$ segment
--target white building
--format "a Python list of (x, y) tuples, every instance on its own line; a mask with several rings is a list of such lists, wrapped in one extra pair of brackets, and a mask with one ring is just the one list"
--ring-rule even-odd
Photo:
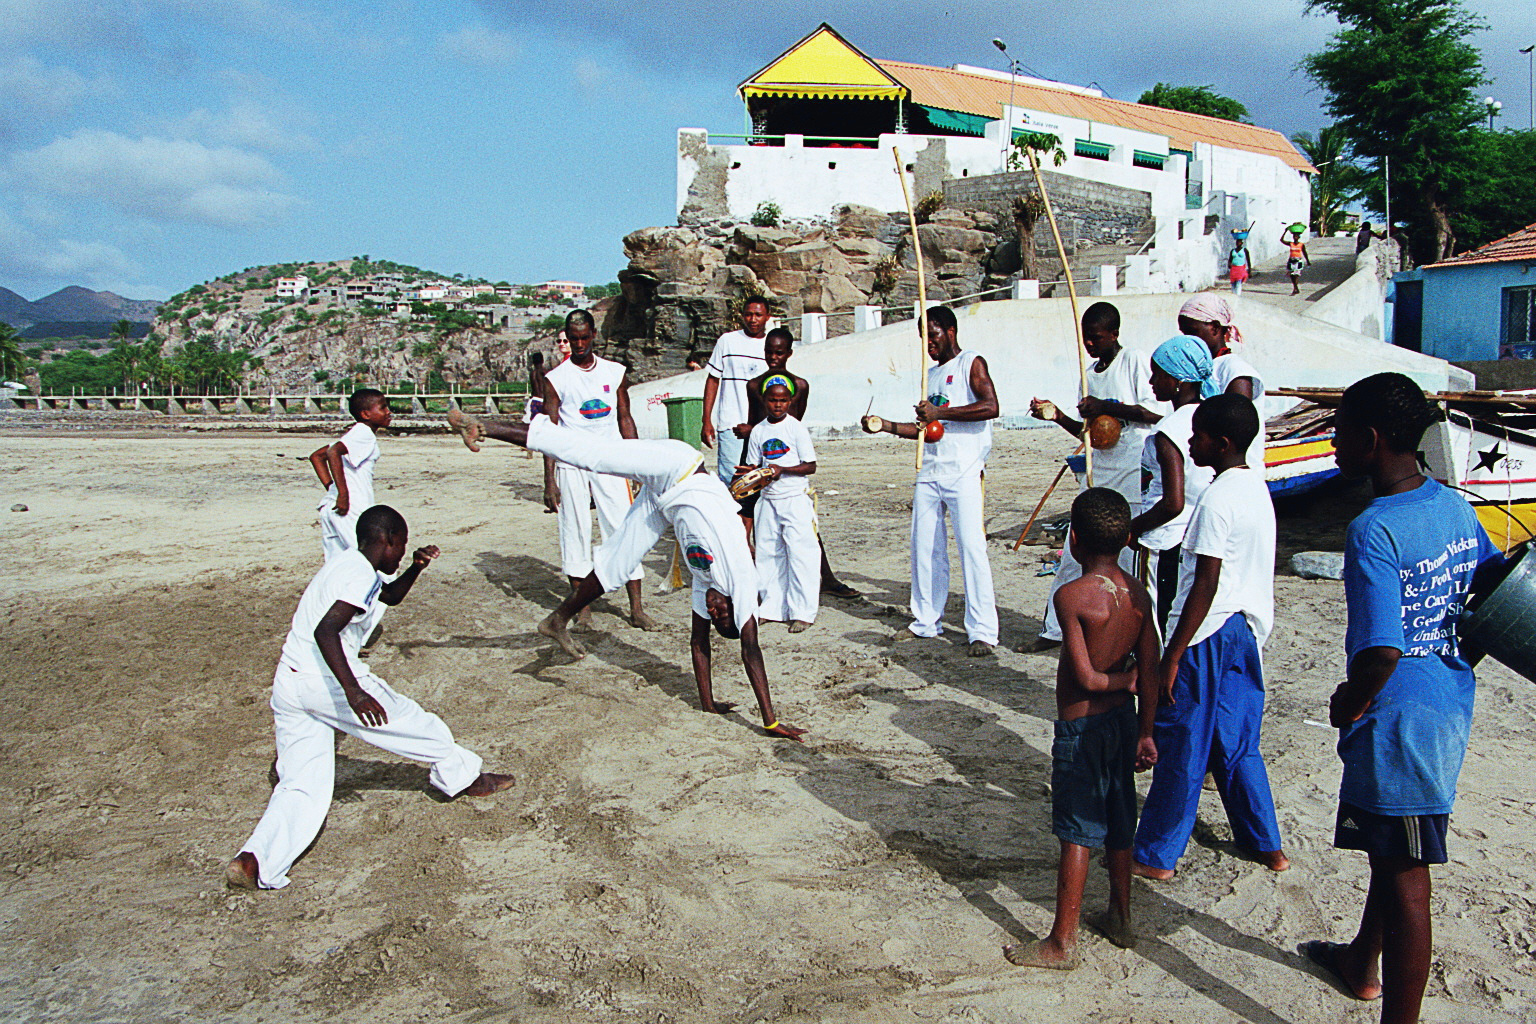
[(277, 278), (275, 282), (275, 294), (278, 298), (295, 299), (307, 298), (311, 280), (305, 275), (298, 275), (293, 277), (285, 277)]
[(901, 183), (894, 171), (893, 148), (926, 192), (944, 179), (993, 174), (1007, 169), (1008, 142), (1024, 131), (1056, 135), (1067, 156), (1053, 171), (1148, 193), (1155, 222), (1154, 259), (1128, 276), (1128, 287), (1155, 291), (1160, 286), (1205, 287), (1224, 271), (1231, 228), (1256, 224), (1248, 243), (1257, 261), (1277, 253), (1283, 225), (1310, 221), (1310, 175), (1316, 171), (1283, 135), (1267, 128), (1106, 98), (1101, 91), (973, 67), (940, 68), (907, 62), (871, 59), (824, 24), (739, 85), (749, 124), (742, 135), (721, 135), (695, 128), (679, 129), (676, 201), (680, 217), (687, 211), (747, 220), (762, 202), (775, 202), (785, 218), (826, 218), (838, 204), (856, 203), (887, 211), (904, 209)]

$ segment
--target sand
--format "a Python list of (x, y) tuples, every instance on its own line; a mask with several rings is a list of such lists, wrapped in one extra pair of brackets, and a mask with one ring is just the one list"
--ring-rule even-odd
[[(317, 487), (303, 458), (321, 438), (272, 434), (7, 436), (0, 488), (3, 513), (5, 713), (0, 736), (0, 1018), (37, 1021), (477, 1021), (1306, 1022), (1375, 1021), (1377, 1009), (1348, 1000), (1295, 953), (1301, 940), (1351, 936), (1366, 882), (1365, 858), (1330, 848), (1338, 770), (1325, 700), (1342, 673), (1342, 584), (1279, 575), (1265, 747), (1293, 870), (1277, 876), (1236, 856), (1215, 794), (1207, 792), (1195, 838), (1173, 883), (1135, 885), (1140, 945), (1128, 952), (1086, 932), (1075, 973), (1012, 968), (999, 947), (1049, 930), (1055, 892), (1048, 791), (1054, 657), (1001, 650), (995, 660), (965, 658), (957, 593), (946, 638), (891, 647), (886, 637), (905, 623), (911, 448), (888, 437), (824, 443), (818, 483), (828, 550), (865, 601), (827, 601), (814, 629), (795, 637), (765, 625), (764, 646), (780, 717), (811, 730), (804, 746), (763, 738), (752, 715), (701, 715), (687, 662), (687, 592), (660, 593), (668, 551), (647, 560), (647, 604), (665, 630), (642, 634), (600, 603), (586, 661), (574, 663), (533, 630), (566, 589), (555, 566), (555, 523), (538, 505), (540, 464), (499, 445), (476, 457), (448, 437), (386, 437), (378, 495), (410, 518), (414, 543), (439, 543), (444, 553), (386, 624), (373, 669), (434, 710), (517, 787), (497, 797), (442, 803), (422, 768), (345, 739), (330, 821), (282, 893), (228, 893), (220, 875), (265, 806), (273, 750), (267, 686), (295, 602), (319, 562)], [(1531, 840), (1536, 722), (1529, 685), (1499, 665), (1481, 671), (1476, 724), (1452, 829), (1452, 862), (1435, 871), (1436, 950), (1425, 1021), (1529, 1021), (1536, 999)], [(1035, 576), (1043, 548), (1009, 546), (1068, 446), (1064, 434), (1000, 433), (988, 478), (990, 548), (1007, 648), (1035, 635), (1049, 580)], [(1348, 489), (1282, 516), (1281, 551), (1341, 548), (1343, 526), (1364, 498)], [(718, 641), (716, 697), (751, 704), (737, 655)], [(1107, 886), (1095, 868), (1086, 908), (1101, 907)]]

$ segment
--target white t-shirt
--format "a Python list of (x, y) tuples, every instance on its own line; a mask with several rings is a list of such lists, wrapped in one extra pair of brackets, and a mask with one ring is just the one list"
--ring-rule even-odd
[(581, 431), (591, 438), (613, 440), (621, 439), (617, 413), (618, 394), (626, 371), (623, 364), (595, 356), (592, 368), (584, 369), (568, 358), (546, 374), (546, 379), (559, 397), (559, 411), (560, 423)]
[(1248, 362), (1234, 353), (1229, 352), (1215, 358), (1210, 380), (1214, 388), (1214, 394), (1224, 394), (1233, 380), (1249, 376), (1253, 381), (1253, 400), (1259, 412), (1260, 422), (1259, 432), (1248, 448), (1245, 458), (1250, 469), (1261, 469), (1264, 465), (1265, 437), (1263, 419), (1263, 382), (1257, 370)]
[(357, 656), (370, 631), (382, 616), (383, 606), (378, 600), (385, 579), (358, 550), (352, 549), (334, 555), (314, 577), (303, 592), (282, 649), (281, 664), (300, 672), (331, 675), (314, 637), (315, 628), (338, 600), (361, 609), (339, 633), (347, 662), (355, 674), (367, 672)]
[[(375, 466), (380, 456), (380, 450), (374, 431), (366, 424), (357, 422), (339, 438), (346, 450), (342, 457), (342, 467), (349, 494), (349, 517), (355, 517), (375, 504), (373, 478)], [(319, 507), (323, 510), (333, 510), (338, 488), (333, 482), (327, 490), (326, 498)]]
[(1211, 610), (1192, 637), (1191, 646), (1213, 635), (1232, 614), (1244, 613), (1261, 648), (1274, 624), (1273, 583), (1276, 536), (1274, 509), (1262, 474), (1250, 468), (1233, 468), (1219, 474), (1199, 498), (1184, 536), (1177, 594), (1170, 613), (1168, 636), (1176, 629), (1194, 579), (1197, 556), (1206, 555), (1222, 558), (1221, 572)]
[[(747, 441), (745, 464), (752, 466), (776, 465), (782, 468), (796, 467), (809, 462), (815, 462), (817, 457), (809, 430), (795, 417), (787, 415), (779, 423), (770, 423), (766, 418), (755, 425)], [(769, 500), (807, 493), (810, 479), (802, 474), (784, 475), (760, 491), (763, 498)]]
[[(992, 439), (992, 419), (971, 421), (942, 420), (945, 433), (937, 442), (924, 442), (924, 449), (918, 481), (948, 484), (984, 470)], [(978, 400), (971, 386), (971, 369), (979, 353), (965, 349), (947, 362), (928, 369), (927, 401), (941, 407), (970, 405)]]
[(692, 577), (692, 609), (702, 617), (709, 618), (705, 597), (706, 591), (712, 588), (732, 598), (735, 622), (738, 628), (757, 613), (760, 596), (759, 580), (739, 515), (739, 506), (719, 479), (711, 474), (694, 473), (657, 498), (657, 509), (670, 523)]
[[(1157, 400), (1150, 383), (1151, 367), (1149, 354), (1123, 347), (1101, 373), (1096, 360), (1087, 367), (1087, 396), (1138, 406), (1162, 415), (1170, 411), (1170, 405)], [(1155, 428), (1151, 423), (1123, 422), (1119, 441), (1109, 449), (1092, 451), (1093, 483), (1116, 491), (1133, 504), (1141, 501), (1141, 458), (1146, 439)]]
[(1212, 468), (1196, 466), (1189, 454), (1189, 444), (1192, 433), (1192, 419), (1200, 404), (1191, 403), (1174, 410), (1162, 419), (1145, 441), (1141, 468), (1146, 485), (1138, 513), (1144, 513), (1160, 500), (1164, 493), (1161, 467), (1157, 459), (1156, 440), (1159, 435), (1166, 436), (1183, 456), (1185, 504), (1183, 510), (1174, 519), (1141, 535), (1140, 543), (1149, 550), (1162, 551), (1176, 546), (1182, 542), (1195, 503), (1214, 478)]
[(723, 431), (747, 421), (746, 383), (768, 369), (764, 356), (765, 338), (751, 338), (742, 329), (722, 335), (716, 344), (706, 367), (708, 375), (719, 379), (720, 383), (712, 416), (712, 424), (717, 431)]

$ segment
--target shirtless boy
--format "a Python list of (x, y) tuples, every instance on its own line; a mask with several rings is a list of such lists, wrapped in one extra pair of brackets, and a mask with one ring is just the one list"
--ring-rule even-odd
[(1158, 649), (1151, 604), (1145, 589), (1118, 565), (1118, 555), (1128, 541), (1131, 517), (1128, 501), (1112, 489), (1097, 487), (1082, 492), (1072, 504), (1069, 543), (1084, 575), (1058, 588), (1053, 599), (1064, 637), (1057, 672), (1057, 706), (1052, 759), (1052, 827), (1061, 844), (1056, 911), (1052, 931), (1046, 938), (1004, 947), (1004, 956), (1015, 965), (1060, 969), (1074, 969), (1082, 900), (1092, 849), (1105, 848), (1110, 880), (1109, 909), (1095, 924), (1117, 947), (1130, 948), (1135, 944), (1129, 901), (1136, 805), (1133, 772), (1153, 766), (1158, 756), (1149, 728), (1142, 730), (1131, 694), (1133, 686), (1155, 707)]

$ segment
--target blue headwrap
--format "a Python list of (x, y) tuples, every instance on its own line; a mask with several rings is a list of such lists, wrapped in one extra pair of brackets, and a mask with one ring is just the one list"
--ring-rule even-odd
[(1202, 392), (1208, 383), (1213, 367), (1213, 361), (1208, 347), (1202, 339), (1182, 334), (1172, 338), (1160, 345), (1152, 355), (1152, 363), (1177, 380), (1183, 382), (1197, 382), (1202, 384)]

